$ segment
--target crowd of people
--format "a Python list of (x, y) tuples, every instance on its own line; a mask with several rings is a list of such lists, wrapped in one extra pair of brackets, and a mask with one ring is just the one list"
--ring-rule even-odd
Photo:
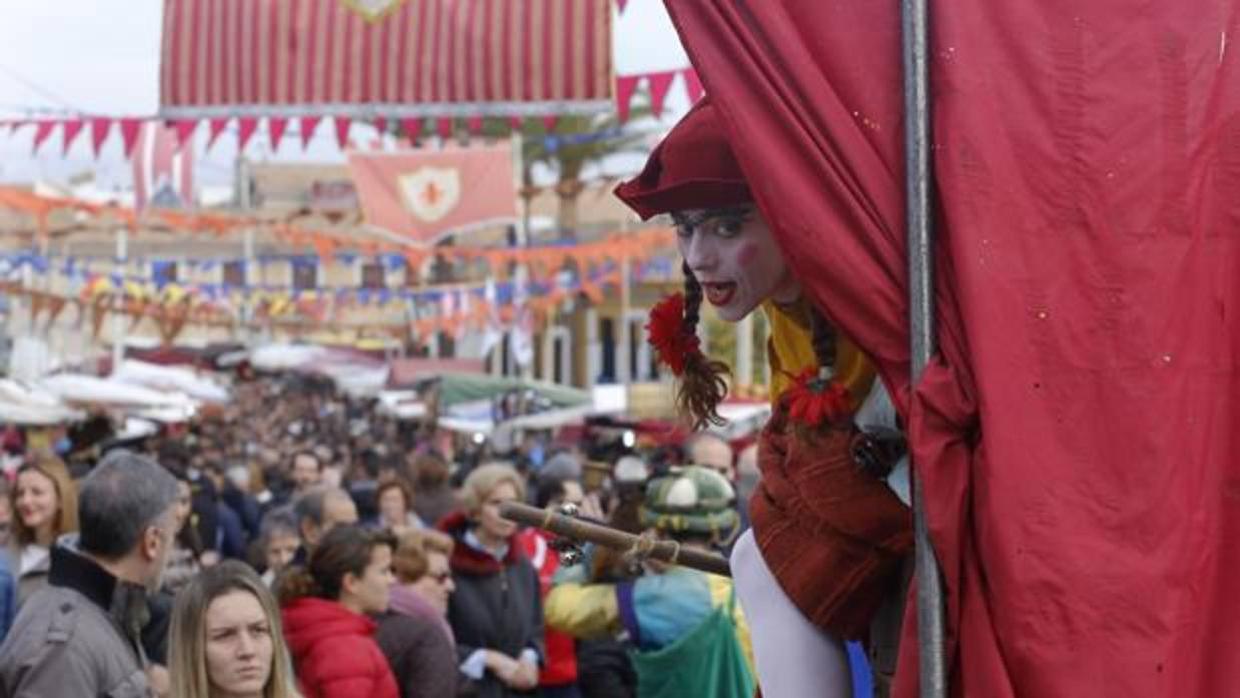
[(327, 384), (285, 375), (237, 379), (231, 402), (142, 439), (78, 443), (82, 432), (7, 432), (2, 446), (15, 469), (1, 479), (0, 534), (7, 539), (0, 566), (0, 696), (353, 697), (531, 696), (593, 698), (694, 695), (704, 678), (683, 670), (704, 653), (728, 658), (720, 696), (753, 694), (752, 661), (746, 626), (727, 578), (656, 562), (633, 552), (586, 547), (570, 561), (563, 541), (540, 529), (521, 529), (498, 513), (503, 502), (518, 501), (553, 509), (572, 507), (580, 516), (633, 533), (671, 538), (681, 544), (725, 553), (743, 525), (733, 481), (751, 478), (726, 441), (709, 433), (656, 449), (555, 440), (550, 433), (532, 434), (508, 454), (420, 423), (394, 421), (378, 414), (371, 403), (345, 398)]

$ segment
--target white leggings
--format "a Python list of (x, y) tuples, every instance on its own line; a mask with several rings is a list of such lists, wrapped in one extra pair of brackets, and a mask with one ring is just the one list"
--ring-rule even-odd
[(764, 698), (803, 698), (808, 695), (823, 698), (850, 698), (852, 694), (851, 672), (845, 644), (820, 630), (806, 619), (784, 592), (762, 558), (752, 533), (749, 529), (736, 541), (730, 561), (736, 592), (750, 629), (759, 683)]

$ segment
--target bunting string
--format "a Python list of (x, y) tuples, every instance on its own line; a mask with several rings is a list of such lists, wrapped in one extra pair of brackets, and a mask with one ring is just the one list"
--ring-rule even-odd
[[(115, 115), (80, 114), (53, 118), (0, 118), (0, 133), (14, 134), (33, 128), (33, 153), (37, 154), (57, 133), (61, 134), (61, 156), (67, 155), (71, 147), (83, 133), (88, 133), (93, 156), (98, 158), (104, 145), (112, 138), (119, 138), (125, 158), (131, 158), (142, 124), (150, 122), (164, 123), (176, 132), (181, 147), (190, 142), (202, 123), (206, 121), (207, 151), (211, 149), (225, 131), (236, 134), (238, 148), (243, 150), (263, 126), (273, 150), (278, 148), (292, 119), (277, 117), (263, 118), (244, 116), (231, 118), (189, 119), (166, 119), (156, 115)], [(394, 131), (412, 145), (424, 133), (434, 133), (442, 138), (479, 136), (484, 133), (485, 119), (480, 115), (458, 119), (443, 117), (425, 119), (378, 115), (370, 120), (337, 115), (304, 116), (297, 120), (302, 149), (307, 148), (321, 121), (331, 120), (336, 144), (342, 150), (351, 147), (351, 129), (354, 124), (372, 125), (382, 133)], [(649, 90), (652, 114), (658, 119), (662, 115), (666, 98), (672, 86), (679, 80), (692, 104), (703, 95), (702, 84), (692, 67), (616, 76), (615, 107), (622, 123), (628, 120), (632, 101), (639, 87), (644, 84)], [(541, 125), (544, 132), (552, 135), (557, 121), (555, 116), (517, 117), (496, 121), (510, 131), (523, 129), (526, 121), (530, 120)]]

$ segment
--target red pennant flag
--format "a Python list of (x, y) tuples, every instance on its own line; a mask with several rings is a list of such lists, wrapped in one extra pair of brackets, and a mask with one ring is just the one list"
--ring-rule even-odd
[(176, 122), (175, 129), (178, 140), (178, 148), (183, 148), (192, 142), (193, 133), (198, 124), (196, 120), (187, 119)]
[(73, 142), (85, 126), (85, 120), (81, 119), (74, 119), (64, 121), (63, 134), (63, 154), (67, 154)]
[(281, 141), (285, 132), (287, 125), (287, 118), (271, 117), (268, 120), (268, 133), (273, 153), (278, 149)]
[(380, 116), (375, 118), (374, 122), (374, 126), (381, 136), (387, 133), (387, 117)]
[(142, 126), (143, 121), (139, 118), (122, 118), (120, 121), (120, 128), (122, 136), (124, 151), (126, 158), (130, 157), (132, 153)]
[(701, 98), (704, 93), (704, 89), (698, 75), (694, 69), (690, 68), (682, 72), (686, 84), (686, 88), (691, 103), (695, 103)]
[(512, 116), (509, 118), (509, 122), (511, 129), (516, 130), (521, 130), (523, 125), (523, 118), (520, 116)]
[(104, 117), (96, 117), (91, 119), (91, 134), (92, 146), (95, 157), (99, 156), (102, 144), (106, 139), (112, 125), (112, 119)]
[(621, 123), (627, 122), (630, 112), (631, 102), (636, 90), (640, 77), (635, 75), (625, 75), (623, 76), (617, 76), (617, 107), (619, 119)]
[(405, 136), (412, 141), (416, 141), (422, 129), (422, 120), (415, 118), (408, 118), (400, 120), (400, 127)]
[(480, 134), (483, 128), (483, 116), (472, 116), (467, 119), (467, 128), (470, 133), (474, 135)]
[(661, 116), (663, 109), (665, 100), (672, 82), (676, 75), (676, 71), (664, 71), (666, 72), (653, 73), (649, 75), (651, 95), (651, 107), (653, 115), (657, 118)]
[(453, 134), (453, 120), (449, 117), (441, 117), (436, 121), (437, 133), (441, 139), (447, 140), (451, 138)]
[(239, 135), (238, 148), (239, 152), (243, 152), (246, 146), (256, 131), (258, 124), (258, 119), (254, 117), (243, 117), (238, 119)]
[(303, 149), (307, 148), (310, 141), (313, 137), (314, 133), (321, 118), (320, 116), (305, 116), (300, 119), (300, 123), (301, 137)]
[(47, 139), (51, 134), (54, 128), (59, 122), (50, 120), (41, 120), (36, 122), (37, 126), (34, 141), (33, 150), (36, 154), (40, 147)]
[(341, 116), (334, 117), (335, 123), (335, 129), (338, 146), (341, 150), (345, 150), (349, 144), (349, 132), (351, 124), (351, 120), (347, 117)]
[(619, 13), (623, 13), (625, 9), (628, 0), (616, 0), (617, 5)]
[(558, 116), (553, 115), (549, 116), (544, 116), (542, 120), (546, 133), (552, 133), (554, 130), (558, 122)]
[(209, 133), (207, 145), (207, 149), (210, 149), (225, 129), (229, 120), (228, 118), (218, 118), (209, 120)]

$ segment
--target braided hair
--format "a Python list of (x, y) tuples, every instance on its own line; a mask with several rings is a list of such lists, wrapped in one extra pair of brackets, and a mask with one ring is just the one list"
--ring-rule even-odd
[[(701, 352), (696, 352), (686, 357), (684, 369), (677, 386), (675, 400), (679, 413), (689, 418), (695, 430), (707, 424), (721, 425), (725, 422), (716, 410), (729, 391), (726, 377), (730, 370), (725, 363), (711, 359)], [(695, 335), (700, 318), (700, 310), (703, 297), (703, 290), (687, 262), (682, 262), (684, 280), (684, 301), (683, 328), (685, 332)]]
[(819, 367), (820, 377), (829, 378), (834, 377), (837, 364), (837, 336), (834, 328), (821, 312), (812, 306), (809, 310), (812, 347)]

